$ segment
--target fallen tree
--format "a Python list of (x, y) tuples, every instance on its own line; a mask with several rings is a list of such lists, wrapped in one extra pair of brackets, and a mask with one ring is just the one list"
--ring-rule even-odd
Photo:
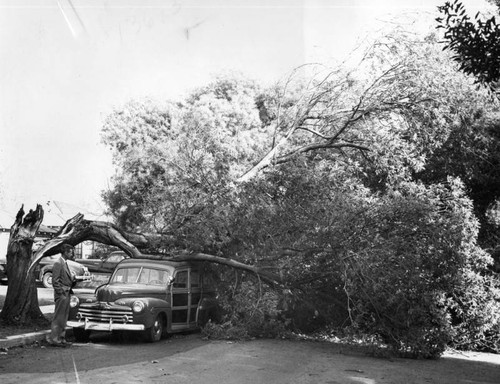
[(14, 224), (11, 229), (7, 257), (7, 270), (9, 278), (9, 284), (4, 306), (0, 316), (3, 322), (14, 324), (25, 324), (42, 321), (46, 321), (38, 305), (38, 298), (35, 283), (34, 268), (42, 258), (59, 253), (62, 244), (76, 245), (87, 240), (95, 241), (120, 248), (133, 258), (171, 260), (182, 261), (203, 261), (227, 266), (257, 275), (259, 279), (274, 288), (285, 288), (282, 280), (279, 276), (255, 266), (249, 265), (230, 259), (203, 253), (196, 253), (182, 252), (175, 255), (156, 253), (142, 253), (139, 249), (146, 249), (151, 250), (154, 246), (154, 236), (149, 237), (142, 234), (126, 231), (111, 223), (107, 222), (85, 220), (81, 213), (68, 220), (52, 239), (48, 240), (33, 254), (32, 247), (35, 235), (43, 219), (44, 212), (41, 205), (37, 205), (36, 211), (31, 210), (25, 217), (23, 207), (19, 211)]
[(85, 220), (81, 213), (68, 220), (52, 239), (48, 240), (34, 254), (32, 251), (33, 241), (43, 219), (44, 213), (41, 205), (37, 205), (36, 210), (31, 210), (25, 217), (23, 207), (19, 210), (14, 224), (11, 229), (7, 255), (7, 271), (9, 278), (9, 284), (4, 305), (0, 317), (3, 322), (11, 324), (27, 324), (47, 321), (39, 307), (34, 272), (34, 268), (42, 258), (59, 253), (62, 244), (76, 245), (87, 240), (95, 241), (120, 248), (133, 258), (171, 260), (182, 261), (202, 261), (224, 265), (240, 270), (249, 272), (258, 276), (259, 280), (266, 283), (272, 287), (287, 292), (281, 277), (255, 266), (245, 264), (231, 259), (203, 253), (196, 253), (182, 252), (175, 255), (156, 253), (142, 253), (139, 249), (146, 249), (151, 250), (154, 246), (154, 236), (149, 237), (142, 234), (126, 231), (111, 223), (107, 222)]
[[(276, 288), (285, 288), (281, 277), (255, 266), (248, 265), (231, 259), (203, 253), (196, 253), (182, 252), (175, 255), (156, 253), (142, 253), (138, 248), (151, 249), (154, 243), (145, 235), (123, 230), (111, 223), (107, 222), (85, 220), (83, 214), (77, 214), (73, 218), (69, 219), (54, 237), (46, 242), (42, 247), (38, 249), (31, 259), (31, 263), (26, 273), (30, 274), (38, 262), (44, 257), (59, 253), (62, 244), (76, 245), (84, 241), (89, 240), (96, 241), (104, 244), (116, 246), (124, 251), (132, 258), (147, 259), (154, 259), (184, 261), (204, 261), (228, 266), (237, 269), (253, 273), (259, 276), (260, 280)], [(153, 241), (155, 236), (150, 236)]]

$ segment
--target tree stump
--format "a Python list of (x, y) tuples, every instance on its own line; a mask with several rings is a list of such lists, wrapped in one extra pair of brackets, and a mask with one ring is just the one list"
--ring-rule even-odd
[(47, 324), (48, 322), (39, 308), (37, 290), (33, 271), (28, 272), (32, 256), (32, 248), (35, 236), (43, 219), (43, 210), (41, 205), (37, 205), (36, 210), (30, 210), (28, 214), (24, 217), (23, 205), (16, 216), (15, 222), (11, 228), (7, 252), (7, 264), (8, 286), (7, 292), (3, 308), (0, 314), (0, 320), (5, 324), (21, 325), (26, 324)]

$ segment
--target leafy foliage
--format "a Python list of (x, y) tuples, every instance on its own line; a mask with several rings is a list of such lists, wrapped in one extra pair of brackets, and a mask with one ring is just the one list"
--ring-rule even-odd
[(289, 332), (280, 317), (280, 310), (278, 309), (279, 297), (276, 292), (264, 289), (258, 279), (241, 276), (239, 278), (243, 280), (237, 288), (232, 290), (223, 291), (219, 299), (222, 304), (222, 309), (224, 312), (222, 319), (217, 323), (210, 322), (204, 327), (203, 332), (206, 336), (215, 339), (235, 339), (239, 340), (259, 337), (274, 338), (286, 336)]
[(353, 313), (356, 317), (356, 324), (366, 330), (374, 331), (396, 350), (407, 352), (418, 357), (432, 357), (439, 354), (451, 340), (454, 333), (448, 312), (446, 297), (460, 284), (462, 269), (468, 269), (470, 262), (489, 261), (474, 244), (473, 238), (477, 231), (477, 222), (472, 215), (470, 201), (464, 197), (462, 187), (453, 180), (446, 185), (435, 185), (429, 188), (416, 184), (408, 184), (396, 193), (385, 196), (373, 210), (368, 232), (361, 237), (368, 243), (362, 245), (349, 262), (348, 275), (350, 291), (349, 295), (353, 305)]
[(498, 242), (497, 230), (498, 226), (490, 216), (496, 214), (492, 210), (500, 196), (499, 182), (500, 178), (500, 138), (499, 134), (500, 116), (495, 106), (485, 102), (479, 108), (477, 103), (468, 103), (464, 100), (463, 105), (464, 113), (462, 118), (454, 123), (454, 132), (439, 149), (435, 151), (429, 159), (429, 165), (415, 176), (427, 183), (435, 183), (444, 180), (449, 176), (460, 177), (469, 192), (469, 197), (473, 200), (474, 210), (481, 224), (481, 229), (479, 237), (482, 246), (486, 248), (495, 247)]
[(454, 0), (452, 3), (447, 1), (443, 6), (438, 7), (439, 11), (443, 14), (443, 17), (437, 18), (438, 28), (443, 28), (445, 31), (444, 36), (447, 41), (445, 49), (449, 49), (454, 52), (453, 59), (460, 64), (460, 68), (464, 73), (475, 76), (478, 82), (490, 86), (494, 91), (500, 78), (500, 28), (494, 16), (483, 22), (478, 11), (473, 22), (467, 14), (466, 10), (462, 3), (458, 0)]
[[(284, 83), (264, 90), (251, 81), (233, 76), (220, 77), (177, 103), (131, 102), (109, 116), (103, 128), (103, 140), (112, 148), (117, 168), (113, 189), (104, 194), (111, 211), (125, 228), (160, 235), (156, 250), (173, 253), (178, 250), (201, 251), (266, 268), (281, 276), (287, 288), (282, 292), (271, 291), (254, 278), (234, 279), (221, 270), (225, 311), (222, 324), (207, 326), (207, 334), (237, 337), (274, 336), (282, 334), (284, 327), (311, 332), (326, 326), (349, 326), (381, 338), (396, 351), (418, 357), (435, 357), (447, 346), (495, 348), (498, 332), (491, 309), (498, 312), (498, 282), (488, 277), (489, 256), (477, 245), (479, 224), (463, 183), (483, 176), (493, 184), (496, 172), (488, 166), (479, 176), (471, 164), (477, 159), (469, 155), (472, 150), (488, 159), (483, 165), (495, 158), (495, 147), (486, 133), (481, 137), (474, 136), (471, 127), (493, 119), (496, 106), (463, 75), (456, 72), (442, 53), (433, 35), (421, 40), (402, 30), (378, 39), (356, 68), (319, 71), (308, 77), (298, 71)], [(457, 155), (458, 165), (453, 163), (452, 150), (459, 139), (464, 148)]]

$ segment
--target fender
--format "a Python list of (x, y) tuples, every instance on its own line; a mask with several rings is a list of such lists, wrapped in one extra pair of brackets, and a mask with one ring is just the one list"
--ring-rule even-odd
[(159, 313), (163, 313), (167, 319), (167, 325), (166, 323), (167, 332), (171, 332), (172, 317), (171, 304), (169, 300), (166, 300), (154, 298), (146, 298), (148, 299), (143, 299), (147, 305), (146, 311), (150, 311), (148, 312), (151, 313), (151, 322), (148, 326), (153, 326), (153, 320)]
[(131, 306), (134, 301), (140, 301), (144, 302), (145, 306), (145, 310), (141, 313), (136, 315), (145, 326), (147, 328), (153, 325), (154, 320), (159, 313), (163, 313), (167, 319), (167, 328), (170, 329), (171, 325), (171, 307), (170, 302), (163, 299), (156, 298), (140, 297), (135, 298), (127, 298), (126, 303)]
[(40, 270), (39, 276), (39, 280), (42, 280), (43, 276), (46, 272), (52, 272), (52, 265), (47, 265), (43, 267)]

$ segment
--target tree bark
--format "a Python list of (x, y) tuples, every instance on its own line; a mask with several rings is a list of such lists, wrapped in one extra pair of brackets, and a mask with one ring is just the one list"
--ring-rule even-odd
[(192, 261), (205, 261), (229, 266), (234, 268), (251, 272), (255, 274), (264, 282), (276, 288), (282, 287), (283, 283), (280, 277), (258, 267), (245, 264), (235, 260), (202, 253), (192, 253), (184, 252), (174, 256), (170, 255), (141, 253), (138, 248), (153, 248), (154, 238), (136, 233), (125, 231), (111, 223), (105, 222), (84, 220), (83, 214), (78, 214), (67, 221), (55, 237), (47, 241), (32, 257), (28, 272), (31, 273), (38, 262), (44, 257), (52, 255), (60, 252), (60, 248), (63, 243), (74, 245), (78, 244), (86, 240), (91, 240), (110, 245), (117, 246), (133, 258), (152, 259)]
[(56, 233), (55, 237), (47, 241), (33, 256), (30, 268), (32, 269), (41, 258), (59, 253), (62, 244), (69, 244), (74, 246), (84, 241), (89, 240), (96, 241), (105, 244), (114, 245), (125, 251), (130, 257), (138, 257), (143, 254), (136, 247), (144, 248), (149, 246), (150, 242), (144, 235), (125, 231), (111, 223), (105, 222), (84, 220), (84, 216), (79, 213), (67, 221), (61, 229)]
[(32, 248), (35, 236), (43, 219), (43, 210), (41, 205), (37, 205), (36, 210), (30, 210), (28, 214), (24, 217), (23, 205), (16, 216), (15, 222), (11, 228), (7, 252), (7, 265), (8, 285), (7, 292), (3, 308), (0, 314), (0, 318), (4, 323), (17, 325), (29, 323), (46, 323), (48, 322), (39, 308), (37, 292), (33, 270), (29, 270), (32, 254)]

